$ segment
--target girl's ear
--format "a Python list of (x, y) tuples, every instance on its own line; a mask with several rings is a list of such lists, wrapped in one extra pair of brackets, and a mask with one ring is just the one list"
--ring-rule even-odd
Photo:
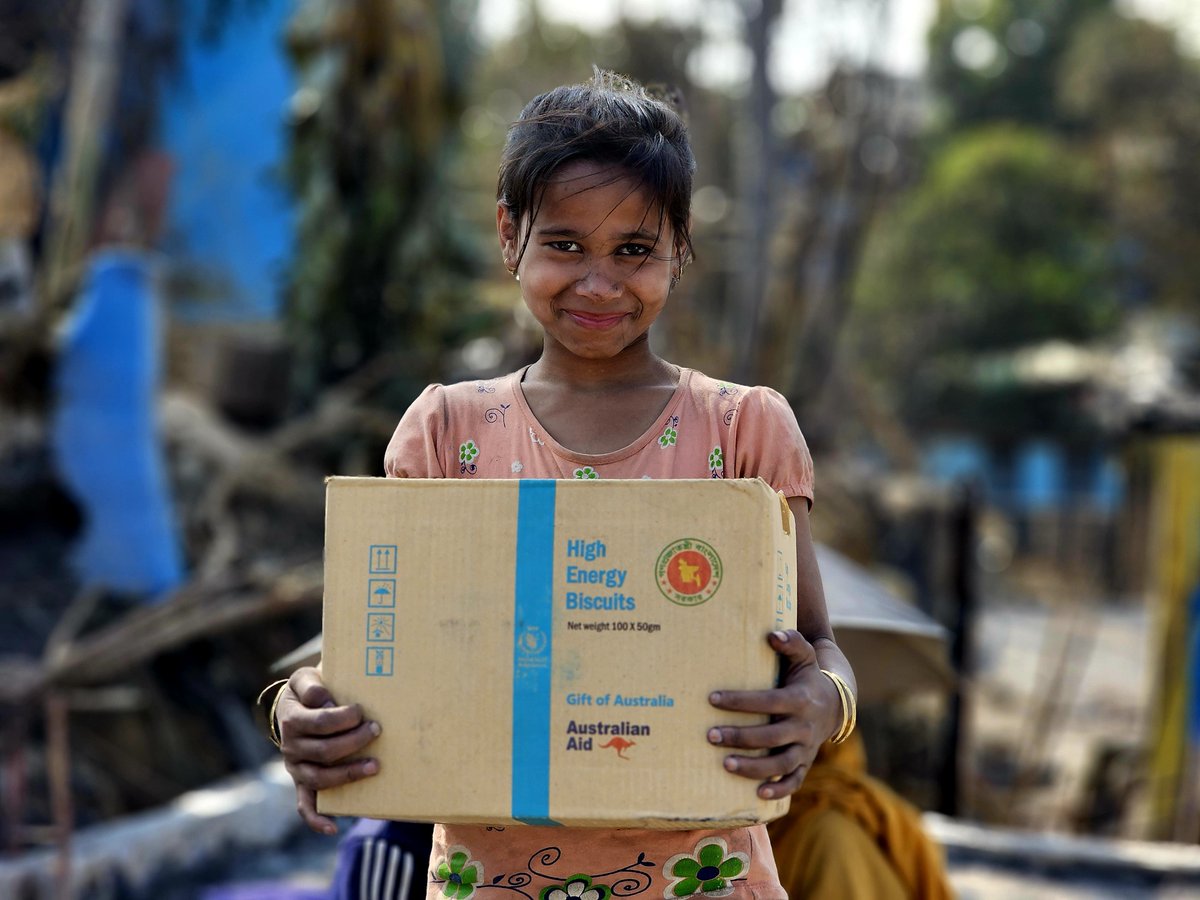
[(518, 249), (518, 228), (508, 205), (503, 201), (497, 201), (497, 231), (503, 258), (506, 266), (511, 272), (515, 267), (519, 256)]

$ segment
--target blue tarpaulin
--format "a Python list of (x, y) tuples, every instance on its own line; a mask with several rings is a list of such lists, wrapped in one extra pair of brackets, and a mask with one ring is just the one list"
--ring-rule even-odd
[(180, 583), (185, 577), (156, 423), (156, 395), (160, 373), (160, 311), (148, 256), (130, 251), (104, 251), (93, 257), (74, 315), (64, 335), (57, 374), (52, 443), (59, 475), (84, 512), (84, 531), (73, 559), (83, 584), (155, 599)]

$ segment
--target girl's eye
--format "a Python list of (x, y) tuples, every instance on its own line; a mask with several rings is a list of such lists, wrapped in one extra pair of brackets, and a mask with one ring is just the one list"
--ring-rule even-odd
[(577, 252), (579, 249), (577, 242), (568, 240), (562, 240), (558, 241), (553, 241), (548, 243), (548, 246), (556, 250), (567, 252)]
[(638, 244), (629, 243), (621, 246), (617, 251), (617, 255), (632, 256), (644, 256), (650, 254), (653, 248)]

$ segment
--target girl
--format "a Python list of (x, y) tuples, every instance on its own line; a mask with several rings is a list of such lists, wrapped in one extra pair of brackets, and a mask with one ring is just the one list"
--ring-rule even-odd
[[(810, 536), (812, 462), (793, 414), (782, 396), (767, 388), (732, 385), (665, 361), (651, 350), (649, 332), (692, 255), (689, 222), (694, 162), (683, 121), (673, 108), (628, 80), (599, 71), (588, 84), (560, 87), (533, 100), (510, 130), (500, 163), (496, 217), (502, 262), (519, 283), (523, 300), (544, 331), (543, 352), (534, 364), (497, 380), (428, 387), (404, 414), (387, 450), (384, 467), (389, 477), (536, 478), (631, 478), (762, 477), (787, 497), (796, 519), (800, 598), (797, 628), (766, 637), (786, 663), (780, 686), (756, 691), (718, 691), (710, 696), (715, 721), (706, 738), (727, 750), (725, 769), (758, 782), (759, 796), (772, 799), (795, 792), (824, 740), (845, 737), (853, 723), (854, 675), (832, 638)], [(429, 867), (428, 897), (464, 898), (497, 889), (541, 900), (606, 900), (609, 896), (784, 898), (764, 826), (696, 831), (667, 831), (437, 825)], [(312, 828), (332, 834), (336, 826), (315, 811), (316, 791), (378, 773), (379, 761), (361, 755), (381, 729), (354, 705), (337, 705), (313, 668), (297, 670), (277, 700), (278, 723), (285, 762), (297, 786), (299, 814)], [(768, 714), (769, 724), (743, 727), (721, 724), (719, 710)]]

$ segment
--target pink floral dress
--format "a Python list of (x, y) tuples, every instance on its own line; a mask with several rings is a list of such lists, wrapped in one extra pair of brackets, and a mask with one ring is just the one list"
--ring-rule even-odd
[[(813, 469), (807, 446), (787, 401), (772, 389), (719, 382), (691, 369), (683, 369), (675, 392), (653, 426), (625, 448), (604, 454), (581, 454), (560, 445), (533, 416), (520, 387), (525, 369), (494, 380), (429, 386), (404, 414), (386, 452), (385, 471), (390, 477), (515, 478), (634, 478), (761, 477), (787, 497), (813, 498)], [(591, 829), (533, 826), (436, 825), (429, 868), (428, 899), (506, 898), (536, 900), (607, 900), (618, 897), (674, 898), (699, 896), (785, 900), (764, 825), (710, 830)]]

